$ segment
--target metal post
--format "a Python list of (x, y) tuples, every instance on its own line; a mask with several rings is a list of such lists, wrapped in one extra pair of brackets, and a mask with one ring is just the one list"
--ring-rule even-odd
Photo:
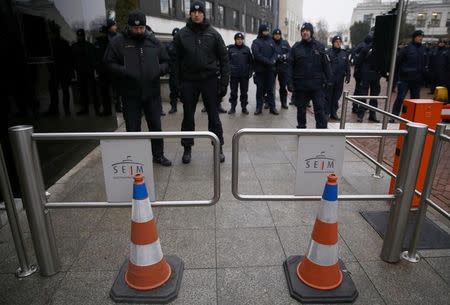
[(344, 91), (342, 97), (341, 110), (341, 114), (340, 129), (345, 129), (346, 120), (347, 112), (347, 105), (348, 103), (347, 98), (349, 94), (349, 92), (348, 91)]
[(22, 193), (22, 197), (26, 211), (34, 246), (35, 251), (41, 275), (46, 276), (50, 276), (59, 272), (60, 267), (53, 230), (48, 209), (44, 209), (45, 201), (45, 193), (42, 195), (42, 176), (39, 175), (35, 163), (40, 161), (35, 159), (37, 155), (34, 150), (34, 146), (32, 138), (33, 126), (14, 126), (9, 129), (10, 138), (14, 155), (15, 162)]
[(407, 130), (408, 133), (405, 139), (401, 156), (395, 188), (395, 192), (397, 199), (393, 202), (391, 206), (388, 227), (384, 240), (381, 253), (381, 257), (384, 261), (392, 263), (399, 261), (403, 242), (405, 236), (409, 211), (414, 194), (416, 182), (421, 160), (423, 148), (428, 129), (426, 125), (417, 123), (407, 123)]
[(402, 258), (410, 262), (419, 262), (420, 258), (417, 252), (417, 247), (419, 240), (421, 231), (426, 214), (427, 210), (427, 200), (431, 192), (433, 182), (439, 159), (439, 154), (442, 146), (442, 142), (441, 135), (444, 134), (446, 126), (445, 124), (439, 123), (436, 127), (436, 132), (434, 136), (433, 144), (428, 165), (425, 181), (425, 184), (422, 192), (418, 215), (412, 241), (411, 240), (409, 251), (404, 251), (401, 255)]
[[(397, 58), (397, 48), (399, 40), (401, 24), (403, 13), (404, 4), (404, 0), (398, 0), (398, 6), (394, 39), (392, 47), (392, 55), (390, 65), (389, 77), (388, 81), (387, 92), (386, 94), (388, 98), (386, 99), (384, 110), (389, 111), (390, 109), (392, 93), (394, 78), (396, 58)], [(387, 139), (383, 136), (380, 140), (377, 159), (379, 163), (383, 162), (385, 144)], [(388, 124), (388, 117), (383, 115), (382, 125), (382, 129), (386, 129)], [(381, 172), (381, 168), (377, 166), (375, 172), (374, 177), (382, 177)]]
[(16, 276), (20, 278), (26, 277), (31, 275), (37, 271), (37, 266), (30, 264), (29, 260), (24, 244), (23, 232), (22, 231), (18, 220), (19, 220), (10, 183), (7, 168), (2, 149), (0, 144), (0, 185), (1, 193), (4, 199), (5, 206), (12, 235), (19, 263), (19, 267), (16, 272)]

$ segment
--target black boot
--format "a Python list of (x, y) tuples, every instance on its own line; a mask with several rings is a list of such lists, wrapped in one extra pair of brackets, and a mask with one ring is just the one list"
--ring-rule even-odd
[(258, 115), (262, 114), (262, 112), (261, 108), (257, 108), (255, 112), (254, 111), (254, 115)]
[(375, 115), (370, 115), (368, 120), (371, 122), (380, 123), (380, 119), (379, 121)]
[(156, 163), (157, 163), (163, 166), (168, 167), (172, 165), (172, 162), (169, 160), (163, 155), (162, 156), (156, 157), (153, 158), (153, 162)]
[(234, 105), (233, 104), (228, 112), (228, 114), (234, 114), (236, 111), (236, 106)]
[(176, 105), (172, 105), (170, 111), (169, 109), (169, 114), (171, 114), (177, 112), (177, 106)]
[(222, 145), (221, 144), (219, 158), (220, 159), (220, 163), (223, 163), (225, 161), (225, 157), (223, 151)]
[(272, 108), (274, 109), (270, 109), (270, 113), (274, 115), (278, 115), (279, 113), (276, 108)]
[(223, 108), (221, 104), (219, 104), (217, 108), (219, 113), (227, 113), (227, 110)]
[(249, 113), (249, 112), (245, 106), (243, 107), (242, 108), (242, 113), (248, 115)]
[(185, 146), (184, 148), (184, 152), (182, 158), (182, 162), (185, 164), (187, 164), (191, 162), (191, 147), (189, 146)]

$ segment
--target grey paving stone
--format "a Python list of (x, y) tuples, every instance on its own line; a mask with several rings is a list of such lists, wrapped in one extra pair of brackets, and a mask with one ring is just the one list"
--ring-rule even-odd
[(211, 305), (216, 304), (216, 269), (189, 269), (184, 271), (180, 290), (179, 294), (176, 300), (169, 304), (190, 305)]
[(290, 184), (293, 181), (295, 181), (296, 175), (295, 169), (293, 168), (291, 164), (269, 164), (262, 166), (255, 166), (256, 176), (261, 180), (281, 180), (286, 182)]
[(268, 205), (274, 220), (275, 226), (293, 226), (310, 225), (314, 224), (315, 219), (317, 214), (319, 203), (317, 202), (268, 202)]
[(358, 176), (356, 177), (364, 176), (364, 177), (372, 175), (374, 172), (374, 168), (370, 166), (366, 163), (360, 160), (358, 161), (360, 162), (346, 162), (344, 167), (343, 168), (343, 176), (345, 177)]
[(184, 261), (186, 269), (203, 268), (215, 268), (215, 234), (214, 230), (192, 230), (188, 229), (178, 230), (166, 230), (159, 230), (159, 235), (161, 242), (163, 253), (169, 255), (176, 255)]
[(199, 181), (211, 180), (212, 182), (213, 176), (213, 170), (212, 166), (196, 165), (178, 165), (172, 167), (172, 171), (170, 177), (170, 181), (196, 181), (201, 180)]
[[(238, 192), (243, 195), (248, 194), (259, 195), (263, 194), (259, 181), (249, 181), (239, 180), (238, 187)], [(223, 181), (221, 185), (221, 196), (220, 200), (228, 201), (229, 200), (234, 200), (235, 198), (232, 193), (231, 188), (231, 181)]]
[(131, 208), (110, 208), (112, 209), (107, 209), (100, 221), (97, 224), (96, 230), (101, 231), (105, 231), (110, 232), (115, 231), (130, 232), (131, 228)]
[(212, 198), (213, 192), (213, 180), (191, 181), (187, 184), (186, 181), (174, 181), (170, 180), (168, 184), (166, 192), (163, 200), (204, 200)]
[(279, 151), (280, 147), (278, 143), (275, 139), (274, 137), (268, 136), (248, 136), (248, 135), (241, 138), (242, 143), (249, 152), (255, 152), (259, 154), (261, 151), (263, 149), (271, 151)]
[(285, 179), (287, 180), (275, 180), (261, 179), (260, 181), (263, 192), (266, 195), (293, 195), (295, 192), (295, 179), (293, 180)]
[(356, 257), (359, 262), (368, 261), (379, 261), (382, 245), (382, 240), (380, 237), (367, 222), (356, 222), (349, 224), (341, 224), (339, 227), (339, 231), (340, 235), (350, 249), (353, 255)]
[(259, 166), (263, 164), (276, 164), (289, 163), (289, 161), (281, 150), (282, 149), (274, 150), (269, 150), (264, 146), (262, 146), (257, 149), (254, 149), (258, 152), (248, 154), (252, 163), (255, 167)]
[(239, 305), (261, 304), (273, 305), (277, 304), (281, 305), (296, 304), (300, 304), (290, 297), (285, 278), (282, 266), (268, 266), (266, 267), (246, 267), (219, 269), (217, 270), (218, 294), (218, 304), (222, 305), (241, 304)]
[(430, 257), (430, 258), (435, 257), (450, 257), (450, 249), (436, 249), (434, 250), (419, 250), (420, 255), (427, 258)]
[(62, 233), (77, 232), (79, 231), (88, 232), (92, 230), (97, 226), (97, 222), (102, 218), (106, 211), (105, 209), (95, 209), (90, 208), (86, 209), (55, 209), (50, 211), (51, 218), (54, 230)]
[(87, 202), (102, 201), (106, 201), (106, 193), (105, 188), (104, 181), (97, 181), (96, 183), (88, 182), (81, 182), (75, 187), (70, 191), (67, 194), (62, 201), (67, 201), (71, 202), (72, 201)]
[(215, 206), (207, 206), (205, 207), (164, 207), (158, 208), (158, 213), (156, 221), (157, 221), (159, 230), (172, 229), (214, 229), (215, 225)]
[(128, 233), (119, 231), (107, 232), (109, 231), (99, 231), (91, 235), (85, 246), (81, 251), (77, 259), (70, 270), (71, 271), (113, 271), (118, 270), (128, 254), (129, 245), (130, 241), (130, 237)]
[[(311, 240), (311, 234), (313, 229), (313, 225), (309, 226), (285, 227), (277, 227), (278, 234), (279, 234), (282, 245), (287, 257), (294, 255), (305, 255), (307, 252), (310, 240)], [(350, 250), (340, 236), (338, 240), (339, 253), (339, 257), (345, 262), (353, 262), (357, 260), (353, 255)]]
[(109, 297), (109, 293), (116, 275), (116, 271), (90, 271), (88, 272), (68, 272), (64, 279), (62, 281), (61, 285), (52, 297), (52, 305), (73, 304), (115, 304)]
[(243, 229), (218, 229), (216, 234), (217, 262), (217, 267), (261, 266), (276, 265), (281, 265), (285, 259), (280, 242), (274, 228), (245, 228)]
[(34, 304), (32, 305), (48, 304), (50, 298), (60, 284), (65, 275), (63, 271), (51, 277), (42, 277), (37, 274), (32, 275), (32, 276), (22, 280), (17, 279), (14, 274), (0, 274), (0, 284), (2, 291), (0, 294), (0, 304), (15, 305), (23, 305)]
[(386, 304), (383, 299), (378, 292), (373, 284), (367, 276), (360, 264), (357, 262), (346, 262), (345, 264), (347, 269), (350, 273), (353, 281), (356, 287), (359, 294), (357, 300), (352, 304), (357, 305), (363, 305), (367, 304), (376, 305), (382, 305)]
[(254, 227), (271, 227), (274, 225), (266, 202), (240, 202), (236, 200), (228, 201), (221, 201), (216, 204), (216, 222), (217, 228), (231, 228)]
[(431, 258), (431, 257), (425, 259), (434, 270), (444, 279), (446, 283), (450, 286), (450, 257), (437, 257)]
[(450, 290), (448, 284), (424, 261), (414, 264), (403, 261), (397, 264), (390, 264), (380, 261), (376, 262), (362, 262), (361, 265), (376, 288), (387, 304), (449, 304), (450, 296)]
[[(5, 253), (1, 253), (2, 260), (0, 263), (0, 273), (10, 273), (14, 274), (19, 266), (19, 262), (18, 257), (16, 253), (15, 246), (12, 239), (6, 242), (5, 247)], [(30, 263), (36, 265), (37, 259), (36, 260), (32, 239), (30, 233), (23, 233), (24, 242), (24, 246)]]
[(58, 255), (61, 262), (61, 270), (68, 271), (77, 259), (82, 250), (85, 246), (88, 240), (90, 233), (86, 232), (78, 232), (80, 233), (62, 234), (55, 233), (56, 237), (56, 243), (58, 251)]
[(48, 202), (62, 202), (69, 192), (70, 192), (77, 186), (79, 182), (68, 182), (66, 183), (57, 183), (50, 187), (47, 191), (51, 194), (49, 198), (48, 197)]
[[(257, 178), (256, 173), (254, 167), (250, 164), (241, 164), (240, 163), (238, 172), (239, 172), (238, 180), (241, 181), (257, 181)], [(231, 166), (222, 166), (221, 169), (221, 180), (226, 181), (231, 181), (232, 175), (232, 170)]]

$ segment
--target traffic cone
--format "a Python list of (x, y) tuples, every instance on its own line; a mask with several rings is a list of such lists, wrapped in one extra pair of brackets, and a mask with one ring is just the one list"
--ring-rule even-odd
[(151, 302), (166, 303), (176, 298), (180, 287), (183, 268), (183, 262), (177, 256), (163, 256), (155, 220), (149, 199), (148, 194), (143, 175), (139, 174), (134, 176), (132, 209), (131, 218), (131, 232), (130, 255), (129, 259), (124, 263), (114, 284), (111, 290), (110, 295), (113, 300), (117, 302)]
[(338, 235), (337, 212), (338, 205), (337, 196), (338, 192), (337, 185), (337, 177), (333, 174), (329, 174), (322, 198), (322, 204), (316, 218), (307, 254), (297, 268), (297, 274), (300, 280), (309, 286), (317, 289), (326, 290), (330, 290), (339, 286), (342, 281), (342, 273), (339, 266), (338, 259)]
[(293, 298), (305, 303), (329, 303), (352, 302), (357, 298), (358, 293), (354, 284), (348, 272), (341, 272), (346, 267), (338, 257), (338, 226), (337, 222), (338, 200), (338, 190), (337, 177), (334, 173), (327, 176), (327, 180), (322, 197), (321, 205), (317, 214), (310, 242), (306, 256), (291, 256), (284, 263), (284, 268), (290, 294)]

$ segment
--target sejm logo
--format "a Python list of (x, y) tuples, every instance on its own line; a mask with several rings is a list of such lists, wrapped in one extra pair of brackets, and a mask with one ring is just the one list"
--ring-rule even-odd
[(111, 178), (116, 179), (132, 178), (135, 174), (143, 174), (144, 170), (144, 164), (139, 162), (133, 161), (132, 156), (127, 156), (126, 159), (116, 163), (113, 163), (111, 166), (113, 177)]
[(326, 156), (324, 151), (321, 152), (321, 153), (311, 158), (305, 159), (305, 173), (331, 173), (335, 172), (335, 165), (336, 161), (334, 158), (330, 158)]

